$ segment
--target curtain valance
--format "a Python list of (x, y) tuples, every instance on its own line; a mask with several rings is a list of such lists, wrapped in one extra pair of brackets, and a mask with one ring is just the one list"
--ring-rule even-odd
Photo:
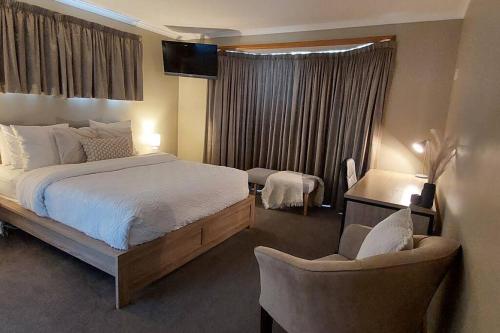
[(0, 0), (0, 92), (42, 94), (66, 97), (78, 97), (129, 100), (143, 100), (142, 54), (142, 42), (140, 36), (128, 33), (24, 3), (11, 0)]

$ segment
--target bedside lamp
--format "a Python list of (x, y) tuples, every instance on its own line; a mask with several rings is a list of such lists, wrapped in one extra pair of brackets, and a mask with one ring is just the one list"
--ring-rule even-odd
[(419, 154), (423, 154), (426, 151), (428, 140), (423, 140), (425, 141), (416, 142), (412, 144), (412, 146), (413, 150)]
[(425, 168), (428, 161), (427, 147), (429, 140), (424, 140), (422, 141), (413, 143), (412, 145), (412, 149), (418, 154), (425, 154), (423, 164), (422, 173), (420, 173), (416, 174), (416, 177), (421, 178), (428, 178), (428, 177), (425, 173)]
[(154, 152), (157, 152), (159, 149), (161, 142), (161, 135), (158, 133), (152, 133), (148, 135), (148, 140), (147, 140), (149, 145)]

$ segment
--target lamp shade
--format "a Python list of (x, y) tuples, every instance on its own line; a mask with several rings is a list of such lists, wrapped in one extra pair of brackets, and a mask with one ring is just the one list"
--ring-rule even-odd
[(412, 147), (415, 152), (419, 154), (423, 154), (425, 152), (428, 140), (427, 142), (427, 140), (423, 140), (425, 141), (416, 142), (412, 144)]
[(159, 147), (161, 143), (161, 135), (158, 133), (151, 133), (149, 136), (149, 145), (152, 147)]

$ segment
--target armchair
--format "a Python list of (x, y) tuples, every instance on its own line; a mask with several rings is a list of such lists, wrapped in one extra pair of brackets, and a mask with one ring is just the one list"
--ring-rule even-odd
[(399, 333), (418, 332), (432, 297), (449, 268), (460, 247), (456, 241), (440, 237), (414, 236), (414, 249), (395, 253), (375, 256), (359, 260), (354, 260), (363, 241), (371, 228), (359, 225), (349, 225), (342, 236), (340, 244), (339, 253), (311, 261), (298, 258), (270, 248), (256, 247), (255, 252), (260, 270), (261, 292), (260, 296), (261, 314), (261, 331), (270, 333), (274, 319), (289, 333), (308, 332), (365, 333), (370, 332)]

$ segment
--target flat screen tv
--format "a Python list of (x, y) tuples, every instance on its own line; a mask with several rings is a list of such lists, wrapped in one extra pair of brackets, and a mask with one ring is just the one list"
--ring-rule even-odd
[(168, 41), (162, 41), (163, 54), (164, 72), (169, 75), (196, 77), (212, 79), (216, 79), (217, 77), (218, 66), (217, 45)]

